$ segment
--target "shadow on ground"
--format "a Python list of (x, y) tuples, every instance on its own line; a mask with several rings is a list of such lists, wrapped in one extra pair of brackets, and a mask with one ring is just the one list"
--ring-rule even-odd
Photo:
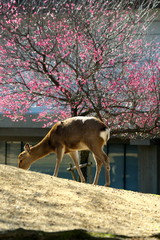
[(54, 240), (52, 239), (61, 240), (97, 240), (95, 239), (104, 240), (104, 239), (111, 240), (117, 240), (128, 239), (137, 240), (137, 239), (141, 240), (146, 239), (144, 240), (151, 239), (160, 239), (160, 234), (155, 235), (147, 238), (139, 237), (116, 236), (114, 235), (102, 233), (92, 233), (82, 230), (74, 230), (59, 232), (46, 232), (29, 230), (21, 229), (16, 229), (16, 230), (4, 232), (0, 232), (0, 239), (5, 240)]

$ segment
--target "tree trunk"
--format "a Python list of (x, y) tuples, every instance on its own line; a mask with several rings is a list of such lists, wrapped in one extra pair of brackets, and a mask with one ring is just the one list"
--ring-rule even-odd
[[(80, 156), (80, 164), (88, 163), (89, 157), (89, 151), (81, 151)], [(83, 174), (86, 181), (87, 183), (88, 177), (87, 170), (87, 166), (81, 169)]]

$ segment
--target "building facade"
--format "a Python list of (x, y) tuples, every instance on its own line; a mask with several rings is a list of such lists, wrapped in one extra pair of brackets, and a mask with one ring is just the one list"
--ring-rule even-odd
[[(124, 140), (111, 138), (104, 150), (109, 155), (111, 163), (111, 187), (149, 193), (160, 194), (160, 139), (150, 140)], [(50, 129), (42, 128), (42, 123), (38, 123), (32, 122), (30, 116), (26, 122), (12, 122), (10, 119), (1, 117), (0, 124), (0, 164), (6, 164), (16, 166), (18, 166), (18, 155), (23, 149), (24, 144), (28, 142), (33, 145), (39, 142)], [(54, 154), (51, 155), (39, 160), (33, 164), (30, 170), (53, 175), (56, 160)], [(58, 177), (72, 179), (72, 174), (67, 169), (73, 164), (71, 159), (66, 155), (62, 161)], [(89, 160), (92, 164), (88, 169), (88, 182), (92, 182), (95, 172), (95, 163), (90, 153)], [(105, 185), (105, 174), (103, 168), (99, 180), (99, 185)], [(76, 170), (74, 175), (77, 175)]]

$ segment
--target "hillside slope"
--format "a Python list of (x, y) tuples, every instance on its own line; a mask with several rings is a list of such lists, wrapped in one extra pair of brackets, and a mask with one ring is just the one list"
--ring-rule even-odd
[(9, 230), (13, 230), (19, 228), (49, 232), (53, 232), (65, 230), (79, 229), (83, 229), (88, 231), (109, 233), (118, 235), (135, 236), (150, 236), (156, 234), (160, 234), (160, 196), (156, 195), (138, 193), (134, 192), (103, 187), (80, 183), (69, 180), (57, 178), (47, 175), (23, 170), (13, 167), (4, 165), (0, 165), (0, 231)]

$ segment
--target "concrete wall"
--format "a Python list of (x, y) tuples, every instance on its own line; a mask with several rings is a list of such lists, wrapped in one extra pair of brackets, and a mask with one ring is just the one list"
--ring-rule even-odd
[(0, 128), (42, 128), (42, 127), (44, 123), (43, 121), (39, 122), (32, 121), (33, 118), (34, 120), (37, 116), (38, 118), (38, 114), (27, 114), (25, 115), (26, 119), (25, 121), (13, 121), (9, 118), (5, 117), (1, 114), (0, 115)]
[(37, 116), (35, 115), (31, 117), (29, 116), (31, 115), (26, 116), (26, 122), (22, 121), (16, 122), (11, 121), (11, 119), (4, 117), (1, 114), (0, 116), (0, 140), (3, 141), (38, 141), (42, 139), (46, 134), (49, 130), (51, 128), (44, 128), (42, 127), (44, 123), (45, 122), (35, 122), (31, 120)]

